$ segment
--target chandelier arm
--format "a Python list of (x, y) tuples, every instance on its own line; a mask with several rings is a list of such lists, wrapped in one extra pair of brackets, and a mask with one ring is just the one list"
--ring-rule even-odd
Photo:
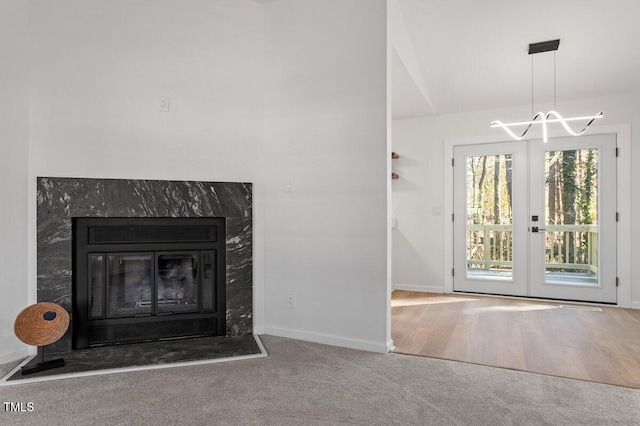
[(576, 132), (569, 126), (567, 122), (558, 112), (554, 111), (549, 111), (546, 116), (547, 120), (552, 114), (562, 125), (568, 133), (574, 136), (580, 136), (586, 132), (586, 131), (593, 122), (602, 115), (602, 111), (597, 115), (593, 116), (590, 120), (580, 132)]
[(532, 127), (533, 123), (529, 124), (522, 134), (519, 136), (509, 129), (508, 125), (506, 125), (502, 122), (497, 120), (491, 123), (491, 126), (495, 127), (499, 127), (501, 128), (514, 139), (519, 141), (523, 139), (531, 127)]
[(541, 121), (543, 133), (543, 142), (546, 143), (548, 142), (548, 131), (547, 124), (548, 114), (546, 115), (539, 111), (534, 120), (539, 116), (541, 117)]
[(546, 119), (544, 113), (538, 112), (533, 118), (521, 135), (517, 136), (514, 132), (509, 129), (509, 124), (506, 124), (498, 120), (492, 122), (491, 125), (493, 127), (500, 127), (514, 139), (518, 141), (524, 139), (524, 138), (533, 125), (533, 124), (537, 124), (536, 121), (540, 116), (540, 118), (544, 128), (546, 129), (546, 122), (545, 124)]
[[(570, 135), (575, 136), (580, 136), (586, 132), (589, 127), (595, 120), (604, 117), (602, 112), (592, 116), (574, 117), (565, 119), (557, 111), (549, 111), (548, 113), (538, 112), (531, 121), (527, 122), (504, 123), (498, 120), (491, 122), (491, 127), (500, 127), (514, 139), (517, 140), (522, 140), (534, 124), (542, 124), (543, 140), (546, 144), (548, 140), (548, 123), (559, 122)], [(581, 131), (577, 132), (570, 127), (567, 122), (578, 120), (589, 120), (585, 126)], [(528, 126), (520, 136), (517, 135), (509, 128), (513, 126), (521, 126), (526, 124)]]
[(599, 115), (597, 115), (591, 118), (584, 127), (579, 134), (580, 135), (584, 134), (590, 126), (596, 119), (601, 118), (602, 118), (602, 112), (600, 112)]

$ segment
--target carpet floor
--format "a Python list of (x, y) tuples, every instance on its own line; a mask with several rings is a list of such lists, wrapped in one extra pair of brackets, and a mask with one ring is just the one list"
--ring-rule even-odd
[[(328, 425), (342, 424), (355, 425), (635, 425), (640, 424), (640, 391), (599, 384), (450, 361), (394, 354), (378, 354), (269, 336), (262, 336), (269, 357), (214, 364), (75, 378), (0, 387), (0, 401), (33, 404), (33, 411), (20, 412), (0, 410), (0, 425)], [(4, 365), (0, 370), (6, 374), (13, 365)]]

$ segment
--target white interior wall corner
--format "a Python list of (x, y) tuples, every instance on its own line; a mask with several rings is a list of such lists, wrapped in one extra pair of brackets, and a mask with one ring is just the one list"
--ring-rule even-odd
[[(387, 348), (388, 303), (387, 254), (388, 213), (387, 61), (386, 0), (356, 0), (350, 1), (278, 0), (265, 8), (265, 48), (266, 70), (265, 111), (265, 163), (275, 165), (267, 171), (265, 252), (266, 256), (265, 329), (271, 333), (313, 340), (321, 337), (341, 346), (347, 341)], [(296, 308), (287, 308), (287, 293), (295, 293)], [(290, 178), (294, 180), (294, 192), (284, 192)]]

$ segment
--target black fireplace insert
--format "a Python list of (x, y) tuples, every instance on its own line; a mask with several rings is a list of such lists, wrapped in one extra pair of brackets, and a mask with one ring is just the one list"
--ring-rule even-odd
[(226, 236), (224, 218), (73, 218), (73, 349), (138, 342), (201, 336), (224, 335), (226, 308), (225, 290)]

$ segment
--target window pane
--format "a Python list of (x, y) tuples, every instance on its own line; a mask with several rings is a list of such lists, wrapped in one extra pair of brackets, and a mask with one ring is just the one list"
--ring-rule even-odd
[(597, 285), (598, 279), (598, 149), (584, 149), (583, 150), (549, 151), (545, 152), (545, 195), (546, 213), (545, 276), (546, 282), (561, 283), (575, 283)]
[(467, 277), (493, 279), (500, 278), (511, 279), (513, 275), (512, 266), (513, 257), (512, 206), (512, 156), (508, 154), (471, 157), (466, 158), (467, 199)]

